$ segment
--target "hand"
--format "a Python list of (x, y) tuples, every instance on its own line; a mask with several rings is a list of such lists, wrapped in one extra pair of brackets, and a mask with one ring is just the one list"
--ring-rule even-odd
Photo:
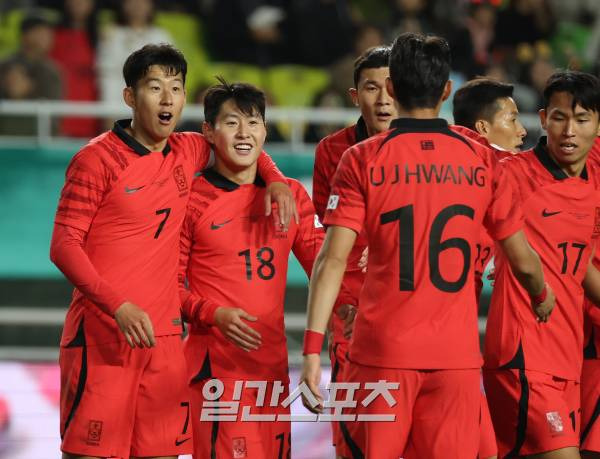
[(487, 279), (491, 281), (490, 284), (492, 286), (496, 285), (495, 284), (495, 268), (491, 268), (487, 276)]
[(337, 308), (336, 313), (340, 319), (344, 320), (343, 334), (346, 339), (350, 339), (352, 334), (353, 326), (356, 315), (356, 307), (352, 305), (348, 304), (342, 304)]
[(120, 329), (124, 335), (129, 345), (134, 349), (136, 345), (141, 348), (145, 346), (149, 348), (155, 346), (155, 341), (152, 323), (148, 314), (142, 309), (133, 303), (129, 302), (125, 302), (115, 311), (115, 319)]
[(532, 304), (532, 306), (539, 322), (548, 322), (555, 305), (555, 296), (550, 286), (547, 284), (547, 293), (546, 298), (544, 302), (539, 304)]
[(360, 269), (361, 267), (362, 272), (365, 273), (367, 272), (368, 256), (369, 249), (366, 247), (363, 252), (359, 261), (358, 266)]
[(317, 414), (323, 412), (323, 399), (318, 387), (321, 379), (321, 375), (320, 354), (307, 354), (304, 358), (300, 379), (300, 383), (304, 382), (313, 395), (319, 403), (313, 407), (309, 400), (302, 394), (302, 401), (304, 406), (310, 411)]
[(277, 203), (276, 226), (283, 229), (283, 231), (287, 231), (292, 217), (293, 215), (296, 224), (299, 224), (299, 218), (293, 193), (292, 192), (289, 186), (281, 182), (274, 182), (267, 187), (265, 197), (265, 205), (266, 217), (271, 214), (273, 200)]
[(224, 307), (220, 307), (215, 310), (214, 317), (214, 322), (221, 332), (226, 337), (239, 347), (247, 352), (258, 349), (261, 344), (261, 337), (260, 333), (248, 326), (243, 320), (252, 322), (256, 322), (257, 318), (248, 314), (247, 312), (240, 308)]

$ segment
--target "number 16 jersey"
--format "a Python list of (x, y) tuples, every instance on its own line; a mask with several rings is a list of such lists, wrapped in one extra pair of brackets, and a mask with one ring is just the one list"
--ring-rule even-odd
[(495, 239), (504, 239), (522, 228), (522, 216), (511, 187), (501, 175), (495, 175), (490, 150), (457, 134), (441, 119), (397, 119), (392, 124), (392, 130), (373, 137), (354, 146), (345, 153), (337, 170), (324, 223), (350, 228), (358, 233), (364, 228), (368, 236), (369, 262), (365, 284), (362, 290), (349, 353), (350, 360), (364, 365), (408, 369), (446, 369), (477, 368), (481, 365), (473, 274), (473, 263), (482, 223)]

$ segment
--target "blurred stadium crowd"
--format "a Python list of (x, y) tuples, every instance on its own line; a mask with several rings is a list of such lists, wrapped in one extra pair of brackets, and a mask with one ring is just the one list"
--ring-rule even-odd
[[(184, 52), (189, 64), (187, 87), (189, 103), (201, 103), (204, 90), (215, 82), (214, 75), (222, 75), (230, 81), (246, 81), (262, 88), (268, 93), (271, 105), (297, 107), (346, 107), (350, 102), (346, 92), (352, 85), (352, 65), (355, 57), (369, 47), (386, 43), (403, 31), (431, 32), (448, 38), (454, 53), (452, 78), (457, 86), (476, 75), (492, 76), (515, 85), (515, 98), (522, 112), (538, 111), (543, 84), (557, 66), (597, 72), (600, 52), (600, 15), (595, 0), (388, 0), (4, 0), (0, 4), (0, 99), (19, 100), (51, 99), (55, 100), (120, 102), (122, 85), (121, 66), (130, 52), (149, 42), (171, 42)], [(87, 118), (64, 118), (55, 126), (56, 134), (69, 137), (91, 137), (108, 127), (102, 120)], [(0, 134), (33, 135), (36, 129), (35, 119), (3, 115), (0, 119)], [(334, 125), (311, 125), (305, 132), (305, 142), (316, 142), (340, 126)], [(270, 141), (285, 140), (286, 133), (270, 131)]]

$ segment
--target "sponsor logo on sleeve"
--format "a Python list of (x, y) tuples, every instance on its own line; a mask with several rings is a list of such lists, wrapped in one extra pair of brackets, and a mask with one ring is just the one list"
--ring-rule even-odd
[(318, 215), (315, 214), (314, 217), (314, 227), (317, 228), (323, 228), (323, 226), (318, 216)]
[(339, 195), (330, 195), (329, 198), (327, 206), (327, 210), (334, 210), (337, 208), (339, 201)]

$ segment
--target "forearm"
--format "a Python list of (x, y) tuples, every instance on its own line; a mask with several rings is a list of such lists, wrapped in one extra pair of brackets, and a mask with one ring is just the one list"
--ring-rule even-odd
[(116, 291), (107, 281), (100, 276), (82, 247), (84, 232), (64, 225), (57, 224), (54, 229), (50, 251), (50, 259), (73, 285), (91, 301), (107, 314), (113, 316), (115, 312), (127, 299)]
[(537, 296), (544, 290), (544, 276), (542, 267), (539, 256), (531, 247), (522, 231), (518, 231), (517, 233), (501, 241), (500, 244), (507, 259), (510, 265), (512, 272), (523, 288), (527, 291), (530, 296)]
[(325, 333), (340, 287), (346, 266), (345, 261), (335, 257), (329, 256), (325, 253), (321, 252), (317, 258), (314, 265), (310, 284), (308, 300), (307, 321), (307, 329), (321, 333)]
[(263, 151), (260, 155), (257, 161), (257, 170), (259, 174), (267, 184), (278, 182), (287, 183), (286, 179), (282, 173), (278, 168), (275, 163), (272, 159), (267, 153)]
[(214, 325), (214, 314), (219, 305), (218, 305), (203, 297), (195, 295), (190, 291), (180, 286), (180, 297), (183, 317), (187, 321), (199, 325)]

